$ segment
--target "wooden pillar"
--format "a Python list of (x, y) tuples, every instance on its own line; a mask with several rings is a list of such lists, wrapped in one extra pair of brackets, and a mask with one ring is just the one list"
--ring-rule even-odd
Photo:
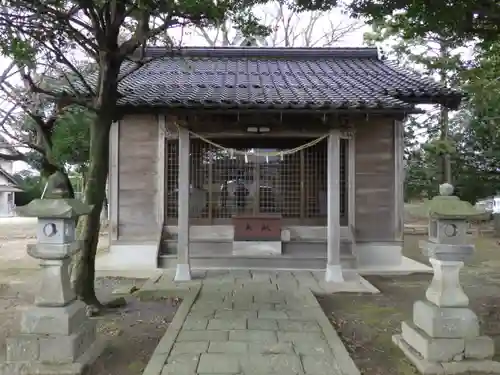
[(108, 192), (108, 207), (110, 219), (108, 224), (110, 237), (110, 242), (118, 240), (118, 219), (119, 211), (118, 207), (119, 203), (119, 142), (120, 122), (114, 122), (111, 127), (110, 131), (109, 160)]
[(178, 161), (179, 165), (178, 182), (178, 237), (177, 252), (178, 260), (175, 277), (174, 281), (186, 281), (191, 280), (191, 273), (189, 257), (189, 209), (190, 187), (190, 145), (189, 132), (180, 126), (178, 134)]
[(165, 181), (166, 159), (166, 120), (164, 115), (160, 114), (158, 117), (158, 145), (157, 168), (157, 200), (156, 204), (157, 208), (157, 221), (160, 228), (162, 231), (165, 220)]
[[(355, 132), (348, 132), (348, 160), (347, 164), (348, 166), (348, 189), (347, 194), (348, 204), (348, 224), (351, 229), (355, 230), (355, 218), (356, 214), (355, 209), (355, 183), (356, 175), (355, 168), (356, 164), (355, 155)], [(352, 234), (355, 235), (355, 233)]]
[(394, 189), (394, 235), (396, 241), (403, 241), (404, 223), (404, 124), (400, 121), (395, 121), (394, 124), (394, 179), (395, 182)]
[(334, 129), (330, 131), (327, 143), (327, 222), (327, 264), (325, 278), (327, 282), (344, 282), (340, 261), (340, 130)]

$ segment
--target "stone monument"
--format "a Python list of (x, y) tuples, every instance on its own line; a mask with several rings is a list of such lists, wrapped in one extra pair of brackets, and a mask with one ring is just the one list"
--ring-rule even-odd
[(91, 207), (78, 200), (67, 198), (67, 194), (57, 183), (57, 176), (53, 176), (47, 198), (34, 200), (27, 205), (17, 209), (21, 216), (38, 218), (37, 243), (28, 247), (28, 255), (40, 260), (41, 274), (38, 291), (35, 296), (35, 306), (22, 313), (20, 334), (15, 337), (8, 337), (6, 343), (6, 362), (0, 365), (0, 374), (11, 375), (52, 374), (77, 375), (82, 373), (86, 366), (95, 360), (102, 352), (103, 346), (96, 338), (96, 322), (86, 317), (85, 304), (77, 299), (71, 287), (69, 269), (72, 256), (81, 249), (76, 238), (76, 225), (78, 216), (90, 214)]
[(453, 374), (475, 372), (500, 373), (500, 363), (491, 360), (494, 354), (494, 343), (490, 337), (480, 335), (478, 316), (468, 306), (470, 301), (460, 285), (459, 274), (465, 262), (474, 250), (474, 245), (467, 243), (468, 220), (482, 213), (466, 202), (453, 195), (453, 185), (443, 183), (440, 187), (440, 195), (432, 199), (425, 207), (425, 213), (429, 220), (428, 240), (420, 244), (424, 254), (428, 256), (434, 271), (434, 276), (426, 292), (426, 301), (415, 301), (413, 308), (413, 322), (402, 322), (402, 333), (394, 336), (393, 341), (416, 367), (422, 374)]

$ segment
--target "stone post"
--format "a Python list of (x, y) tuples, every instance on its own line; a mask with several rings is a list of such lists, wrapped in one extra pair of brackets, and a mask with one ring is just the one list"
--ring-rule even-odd
[(8, 337), (6, 343), (6, 362), (0, 365), (0, 374), (18, 375), (43, 374), (81, 374), (86, 366), (95, 360), (101, 353), (104, 346), (96, 341), (96, 321), (89, 319), (86, 315), (85, 304), (77, 299), (71, 287), (69, 271), (72, 256), (81, 249), (75, 235), (77, 217), (90, 213), (91, 207), (75, 199), (58, 198), (53, 194), (51, 198), (34, 200), (24, 207), (17, 208), (21, 216), (38, 218), (37, 243), (28, 247), (29, 255), (40, 260), (41, 276), (35, 298), (35, 306), (22, 313), (20, 334), (15, 337)]
[(467, 202), (462, 201), (453, 195), (453, 187), (449, 184), (442, 184), (440, 188), (440, 195), (431, 200), (424, 210), (429, 218), (429, 232), (427, 241), (422, 241), (421, 246), (424, 254), (429, 257), (434, 273), (433, 278), (426, 292), (426, 301), (415, 301), (413, 308), (413, 322), (402, 322), (402, 333), (393, 337), (393, 342), (400, 347), (408, 358), (422, 374), (442, 374), (472, 372), (500, 373), (500, 363), (491, 360), (494, 354), (494, 343), (490, 337), (480, 335), (478, 316), (468, 306), (470, 301), (460, 285), (459, 274), (465, 262), (474, 250), (474, 245), (467, 243), (467, 223), (469, 219), (482, 214)]
[(493, 220), (494, 236), (498, 238), (500, 237), (500, 196), (498, 193), (493, 197), (492, 218)]

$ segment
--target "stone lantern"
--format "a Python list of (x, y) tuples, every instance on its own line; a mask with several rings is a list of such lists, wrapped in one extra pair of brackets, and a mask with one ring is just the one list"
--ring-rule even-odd
[(40, 260), (41, 274), (35, 298), (35, 306), (22, 313), (20, 336), (6, 338), (6, 362), (0, 365), (0, 374), (18, 375), (63, 373), (68, 374), (81, 374), (85, 367), (99, 356), (104, 347), (96, 341), (96, 322), (86, 316), (85, 304), (77, 299), (71, 287), (69, 269), (72, 257), (80, 250), (80, 243), (76, 239), (76, 225), (78, 217), (90, 213), (91, 207), (76, 199), (63, 198), (63, 192), (52, 191), (50, 199), (37, 199), (18, 209), (19, 215), (27, 217), (37, 217), (37, 243), (28, 247), (28, 255)]
[(469, 301), (460, 284), (459, 273), (465, 262), (473, 253), (474, 245), (467, 242), (468, 221), (482, 213), (466, 202), (453, 195), (453, 185), (443, 183), (440, 187), (440, 195), (434, 198), (425, 205), (424, 211), (429, 220), (428, 240), (420, 243), (424, 254), (428, 257), (434, 271), (433, 279), (425, 294), (427, 300), (415, 302), (413, 308), (413, 322), (402, 322), (402, 333), (393, 337), (393, 342), (402, 349), (405, 354), (422, 374), (446, 374), (472, 371), (494, 373), (500, 373), (500, 363), (491, 360), (494, 354), (494, 343), (490, 337), (480, 335), (478, 316), (468, 308)]

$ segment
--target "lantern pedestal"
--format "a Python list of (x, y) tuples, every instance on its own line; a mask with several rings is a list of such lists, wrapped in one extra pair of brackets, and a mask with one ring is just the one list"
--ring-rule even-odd
[(491, 360), (494, 354), (494, 341), (489, 337), (480, 335), (479, 321), (477, 315), (468, 308), (469, 300), (460, 283), (459, 275), (465, 261), (474, 252), (474, 246), (466, 244), (467, 220), (475, 214), (471, 206), (440, 190), (442, 195), (433, 199), (428, 210), (431, 216), (429, 228), (429, 240), (421, 243), (423, 253), (428, 256), (434, 271), (434, 276), (426, 292), (426, 301), (415, 301), (413, 309), (413, 320), (409, 322), (402, 322), (401, 334), (393, 336), (393, 341), (422, 374), (454, 374), (475, 372), (500, 373), (500, 363)]
[(38, 224), (37, 245), (27, 247), (29, 255), (40, 260), (41, 274), (38, 290), (35, 297), (35, 306), (23, 312), (21, 318), (21, 332), (18, 336), (6, 338), (6, 362), (0, 365), (0, 374), (19, 375), (49, 374), (80, 375), (88, 365), (100, 355), (104, 347), (103, 343), (96, 340), (96, 321), (87, 317), (85, 304), (77, 299), (71, 287), (69, 269), (72, 257), (81, 248), (79, 243), (75, 238), (75, 224), (78, 216), (90, 213), (90, 208), (77, 201), (69, 199), (39, 199), (22, 208), (21, 213), (25, 216), (39, 216)]

